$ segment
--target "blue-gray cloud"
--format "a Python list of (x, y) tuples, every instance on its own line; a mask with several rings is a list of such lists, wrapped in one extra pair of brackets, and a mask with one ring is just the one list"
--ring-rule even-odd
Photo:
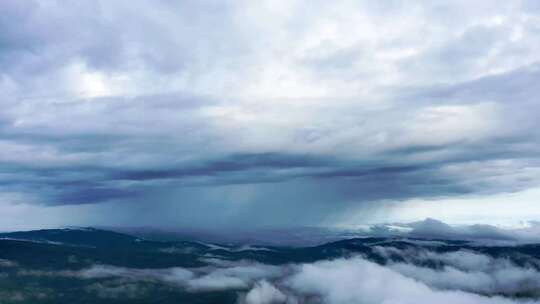
[(219, 3), (186, 1), (178, 3), (140, 1), (131, 5), (101, 1), (82, 4), (77, 2), (9, 1), (0, 4), (4, 17), (0, 22), (0, 107), (0, 192), (21, 195), (26, 203), (48, 205), (111, 203), (134, 218), (154, 216), (141, 211), (153, 208), (156, 218), (174, 216), (166, 224), (216, 223), (312, 224), (363, 206), (365, 202), (430, 198), (518, 191), (537, 186), (540, 179), (540, 137), (538, 131), (540, 39), (540, 22), (530, 2), (466, 4), (386, 3), (345, 1), (338, 4), (225, 2)]

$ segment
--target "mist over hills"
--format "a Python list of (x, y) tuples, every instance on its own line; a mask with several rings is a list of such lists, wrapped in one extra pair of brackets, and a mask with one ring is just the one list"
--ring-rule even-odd
[[(540, 301), (540, 244), (484, 245), (467, 240), (379, 236), (348, 238), (313, 246), (268, 246), (249, 244), (222, 244), (199, 241), (159, 241), (96, 228), (66, 228), (4, 233), (0, 233), (0, 298), (3, 303), (241, 303), (253, 304), (274, 303), (382, 303), (397, 300), (401, 303), (425, 303), (425, 297), (438, 301), (449, 301), (463, 303), (535, 303)], [(387, 287), (383, 281), (395, 282)]]

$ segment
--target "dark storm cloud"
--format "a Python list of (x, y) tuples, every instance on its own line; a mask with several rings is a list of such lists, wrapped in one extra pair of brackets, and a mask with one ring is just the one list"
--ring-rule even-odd
[[(71, 204), (92, 203), (96, 203), (106, 201), (122, 199), (128, 199), (132, 198), (137, 195), (136, 191), (125, 190), (113, 188), (90, 187), (88, 185), (86, 186), (71, 192), (68, 190), (64, 190), (56, 197), (50, 200), (57, 202)], [(65, 187), (69, 189), (71, 187)]]
[[(333, 158), (273, 153), (239, 154), (208, 160), (201, 160), (171, 169), (133, 170), (126, 171), (115, 167), (78, 166), (39, 168), (30, 166), (22, 167), (3, 165), (1, 171), (9, 177), (1, 181), (2, 187), (16, 187), (30, 191), (42, 192), (42, 203), (59, 204), (75, 204), (134, 198), (148, 187), (195, 186), (202, 187), (233, 184), (283, 183), (297, 179), (301, 182), (308, 182), (320, 179), (319, 183), (327, 184), (329, 193), (323, 196), (330, 200), (332, 196), (351, 199), (366, 200), (431, 196), (465, 193), (480, 189), (459, 185), (459, 180), (437, 177), (437, 169), (441, 164), (434, 163), (411, 166), (393, 166), (340, 161)], [(336, 190), (334, 184), (341, 184)], [(289, 191), (300, 190), (293, 187)]]
[(239, 154), (228, 156), (221, 159), (204, 162), (200, 162), (186, 168), (182, 168), (159, 170), (153, 170), (126, 172), (115, 174), (113, 178), (129, 180), (144, 180), (163, 179), (180, 178), (194, 176), (213, 176), (222, 173), (241, 171), (255, 170), (259, 169), (261, 170), (305, 168), (316, 168), (331, 165), (332, 161), (320, 157), (316, 157), (305, 155), (292, 155), (276, 153), (263, 153), (261, 154)]
[(271, 3), (186, 1), (179, 3), (139, 1), (129, 5), (113, 2), (4, 1), (0, 6), (4, 17), (0, 21), (0, 193), (21, 195), (27, 203), (50, 205), (117, 203), (119, 210), (135, 217), (178, 215), (166, 223), (282, 223), (309, 224), (353, 210), (367, 202), (510, 192), (537, 186), (540, 179), (538, 99), (540, 25), (535, 15), (519, 3), (493, 3), (434, 5), (419, 3), (404, 4), (354, 3)]

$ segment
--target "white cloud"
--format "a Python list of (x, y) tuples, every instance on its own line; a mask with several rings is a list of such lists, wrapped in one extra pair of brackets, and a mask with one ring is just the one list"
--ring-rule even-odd
[(291, 303), (296, 303), (293, 298), (289, 298), (271, 284), (264, 280), (256, 283), (254, 287), (247, 293), (244, 300), (246, 304), (264, 304)]
[[(402, 257), (406, 262), (392, 262), (391, 255), (386, 255), (390, 258), (387, 267), (407, 277), (417, 280), (435, 288), (447, 290), (460, 290), (479, 294), (512, 296), (525, 295), (531, 297), (539, 297), (540, 283), (539, 261), (535, 259), (529, 259), (525, 265), (519, 266), (507, 258), (494, 258), (481, 254), (463, 250), (441, 253), (430, 251), (424, 249), (416, 250), (402, 250), (390, 247), (379, 247), (375, 249), (381, 253), (390, 253)], [(433, 268), (418, 265), (427, 265), (432, 263), (443, 263), (441, 268)]]
[(308, 264), (301, 266), (300, 271), (289, 279), (289, 284), (293, 289), (301, 294), (315, 294), (321, 296), (324, 303), (338, 304), (351, 303), (432, 303), (436, 302), (443, 303), (520, 303), (520, 301), (495, 296), (491, 297), (486, 297), (463, 291), (447, 291), (430, 288), (430, 286), (403, 275), (390, 269), (359, 258), (345, 259)]

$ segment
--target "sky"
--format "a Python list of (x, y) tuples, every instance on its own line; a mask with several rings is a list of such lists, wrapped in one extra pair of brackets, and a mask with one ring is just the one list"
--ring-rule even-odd
[(1, 230), (68, 225), (142, 226), (212, 228), (274, 226), (341, 226), (388, 222), (402, 222), (436, 218), (451, 223), (483, 223), (507, 225), (540, 219), (540, 85), (540, 4), (536, 1), (231, 1), (6, 1), (0, 2), (0, 204)]

